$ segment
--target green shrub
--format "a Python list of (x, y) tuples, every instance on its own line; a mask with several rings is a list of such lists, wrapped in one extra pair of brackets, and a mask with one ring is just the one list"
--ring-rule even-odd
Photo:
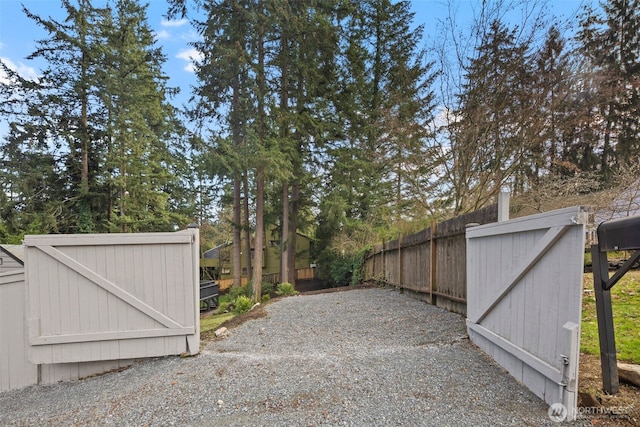
[(233, 311), (235, 314), (241, 314), (247, 312), (252, 308), (253, 304), (253, 302), (251, 298), (244, 295), (239, 295), (234, 301), (234, 307), (235, 307)]
[(275, 287), (276, 286), (272, 283), (263, 283), (262, 286), (262, 295), (269, 295), (269, 296), (274, 293)]
[(232, 286), (229, 290), (228, 294), (231, 301), (235, 301), (239, 296), (245, 296), (251, 298), (252, 296), (253, 291), (251, 283), (246, 285), (241, 287), (239, 286)]
[(331, 261), (330, 268), (330, 272), (331, 278), (335, 286), (342, 286), (357, 285), (363, 282), (364, 278), (364, 262), (368, 247), (356, 253), (348, 256), (338, 255)]
[(269, 293), (264, 293), (266, 294), (263, 294), (261, 299), (263, 304), (264, 303), (265, 303), (270, 300), (271, 297)]
[(225, 302), (220, 302), (219, 305), (218, 309), (218, 313), (224, 313), (228, 311), (229, 306), (229, 302)]
[(285, 282), (277, 285), (277, 289), (276, 289), (275, 293), (280, 296), (287, 296), (299, 294), (291, 283)]

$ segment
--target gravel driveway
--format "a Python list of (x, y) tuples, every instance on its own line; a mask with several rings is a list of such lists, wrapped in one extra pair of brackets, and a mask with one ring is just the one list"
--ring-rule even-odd
[(196, 358), (167, 357), (138, 363), (123, 371), (79, 381), (32, 387), (0, 394), (0, 425), (107, 425), (130, 426), (200, 425), (207, 426), (431, 426), (492, 426), (503, 425), (524, 426), (557, 425), (547, 417), (547, 406), (468, 341), (462, 317), (418, 301), (391, 289), (367, 288), (286, 298), (266, 305), (267, 316), (232, 329), (226, 339), (209, 343)]

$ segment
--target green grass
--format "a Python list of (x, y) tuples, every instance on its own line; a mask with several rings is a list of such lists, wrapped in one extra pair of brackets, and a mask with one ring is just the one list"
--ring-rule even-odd
[(200, 329), (201, 333), (214, 330), (218, 328), (222, 323), (234, 317), (234, 313), (223, 313), (221, 314), (217, 314), (201, 319), (200, 324)]
[[(611, 289), (611, 294), (617, 357), (621, 361), (638, 364), (640, 363), (640, 271), (630, 271)], [(581, 334), (581, 352), (600, 356), (599, 344), (595, 298), (593, 292), (584, 292), (583, 299)], [(587, 272), (584, 276), (584, 289), (593, 291), (593, 275)]]
[[(613, 260), (628, 259), (629, 257), (634, 251), (611, 251), (607, 253), (607, 255), (609, 261)], [(592, 265), (592, 257), (590, 249), (585, 251), (584, 258), (584, 264), (589, 266)]]

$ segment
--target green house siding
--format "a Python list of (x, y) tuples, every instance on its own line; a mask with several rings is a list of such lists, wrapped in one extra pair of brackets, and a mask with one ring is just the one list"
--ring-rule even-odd
[[(203, 279), (227, 279), (232, 277), (233, 273), (233, 246), (230, 242), (216, 247), (206, 252), (200, 260)], [(280, 240), (272, 227), (267, 232), (265, 242), (262, 274), (266, 275), (280, 272)], [(310, 268), (310, 239), (304, 235), (298, 234), (296, 240), (296, 269)], [(247, 267), (246, 258), (244, 254), (241, 258), (242, 276), (247, 276)]]

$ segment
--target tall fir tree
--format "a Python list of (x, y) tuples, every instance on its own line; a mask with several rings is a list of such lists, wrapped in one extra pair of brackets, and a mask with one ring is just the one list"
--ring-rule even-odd
[(613, 167), (625, 166), (634, 161), (633, 153), (640, 149), (640, 87), (637, 83), (640, 78), (640, 15), (640, 3), (636, 0), (610, 0), (603, 3), (604, 16), (597, 15), (591, 8), (586, 8), (581, 18), (581, 27), (578, 36), (583, 56), (582, 71), (586, 84), (591, 85), (584, 90), (593, 94), (589, 103), (597, 112), (589, 125), (595, 132), (597, 154), (600, 155), (599, 170), (605, 183), (611, 180)]
[(457, 213), (474, 210), (483, 206), (496, 197), (499, 192), (508, 187), (517, 192), (525, 188), (527, 167), (532, 151), (536, 149), (535, 136), (539, 129), (534, 121), (536, 108), (531, 92), (533, 85), (532, 69), (528, 57), (529, 43), (516, 40), (517, 28), (508, 28), (502, 21), (496, 20), (491, 23), (483, 41), (465, 72), (465, 82), (459, 95), (459, 107), (456, 112), (457, 120), (453, 127), (451, 154), (453, 155), (453, 186), (456, 197), (454, 211)]
[(177, 112), (165, 99), (173, 90), (166, 85), (168, 78), (162, 74), (162, 65), (166, 59), (160, 48), (155, 46), (154, 34), (147, 24), (146, 8), (134, 0), (117, 0), (114, 6), (113, 18), (102, 22), (102, 29), (108, 40), (102, 48), (102, 63), (107, 64), (100, 85), (103, 103), (107, 112), (108, 122), (106, 127), (103, 172), (101, 179), (105, 189), (108, 222), (113, 231), (132, 231), (171, 230), (179, 223), (184, 223), (186, 219), (171, 209), (169, 189), (177, 186), (179, 177), (184, 176), (186, 164), (182, 161), (185, 154), (181, 146), (184, 130), (177, 119)]
[[(7, 170), (18, 182), (33, 172), (16, 166), (24, 154), (31, 153), (30, 159), (50, 163), (49, 183), (41, 192), (46, 205), (30, 207), (26, 202), (22, 212), (47, 213), (47, 220), (16, 225), (16, 232), (90, 232), (172, 230), (187, 223), (191, 214), (187, 195), (179, 191), (185, 176), (186, 164), (180, 144), (182, 129), (174, 110), (165, 100), (171, 92), (161, 71), (163, 57), (146, 22), (146, 9), (129, 0), (116, 1), (113, 8), (94, 8), (88, 0), (79, 0), (77, 7), (68, 0), (62, 1), (67, 18), (64, 22), (39, 17), (25, 9), (27, 16), (47, 31), (49, 37), (37, 43), (37, 49), (27, 58), (44, 60), (46, 65), (37, 81), (27, 81), (15, 75), (10, 85), (21, 90), (20, 97), (14, 98), (12, 116), (11, 132), (2, 148), (10, 166)], [(26, 200), (31, 199), (28, 192), (22, 191), (13, 198)], [(42, 224), (36, 231), (33, 224)]]

